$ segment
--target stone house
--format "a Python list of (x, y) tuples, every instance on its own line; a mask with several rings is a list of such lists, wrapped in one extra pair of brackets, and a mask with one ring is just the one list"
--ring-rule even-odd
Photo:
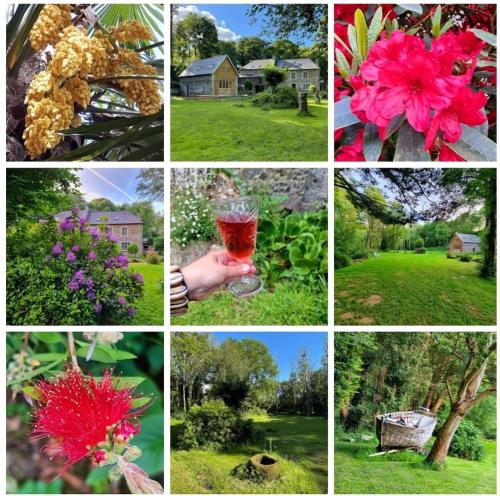
[(259, 92), (265, 89), (265, 82), (263, 78), (263, 69), (271, 65), (285, 69), (287, 72), (287, 79), (283, 82), (299, 91), (308, 91), (310, 85), (314, 85), (319, 91), (320, 87), (320, 67), (309, 58), (283, 59), (278, 59), (274, 57), (270, 59), (253, 60), (239, 69), (239, 87), (243, 88), (246, 80), (250, 80), (253, 84), (255, 92)]
[(480, 253), (480, 239), (477, 235), (469, 234), (455, 233), (450, 242), (450, 253)]
[[(115, 235), (118, 239), (119, 246), (122, 253), (127, 253), (130, 244), (135, 243), (138, 248), (138, 255), (141, 255), (148, 250), (143, 235), (143, 222), (141, 218), (127, 211), (115, 211), (109, 212), (97, 211), (93, 211), (89, 209), (84, 209), (79, 212), (79, 217), (85, 219), (88, 226), (91, 227), (95, 226), (106, 225), (106, 231)], [(55, 217), (56, 221), (60, 222), (66, 217), (70, 216), (71, 212), (67, 211), (59, 213)]]
[(184, 96), (238, 96), (238, 71), (227, 55), (219, 55), (206, 59), (198, 60), (193, 62), (179, 75), (180, 85), (180, 94)]

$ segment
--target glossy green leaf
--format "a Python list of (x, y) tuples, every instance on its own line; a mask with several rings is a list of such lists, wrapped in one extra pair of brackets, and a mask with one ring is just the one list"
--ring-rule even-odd
[(446, 143), (450, 148), (467, 161), (472, 162), (482, 161), (495, 162), (497, 155), (496, 151), (497, 147), (497, 144), (486, 136), (476, 127), (468, 126), (461, 124), (462, 132), (460, 139), (455, 143)]
[(423, 134), (416, 131), (405, 121), (400, 127), (394, 158), (394, 162), (419, 162), (430, 161), (430, 157), (428, 153), (424, 151), (425, 138)]
[(433, 37), (437, 38), (440, 34), (441, 26), (441, 20), (442, 12), (441, 5), (438, 5), (433, 15), (432, 16), (432, 25), (431, 30)]
[(40, 341), (47, 344), (54, 344), (58, 343), (63, 342), (63, 339), (61, 334), (57, 332), (36, 332), (32, 335)]
[(132, 408), (134, 409), (139, 408), (147, 404), (151, 401), (151, 398), (144, 397), (140, 397), (133, 400), (132, 404)]
[(63, 359), (67, 357), (67, 353), (42, 353), (40, 354), (36, 354), (31, 357), (35, 360), (37, 360), (40, 362), (47, 362), (57, 360), (61, 358), (63, 358)]
[(441, 35), (447, 32), (454, 24), (454, 19), (449, 19), (449, 20), (445, 22), (440, 31), (440, 33)]
[(380, 156), (382, 150), (383, 144), (379, 136), (378, 126), (370, 122), (365, 125), (364, 129), (363, 140), (363, 153), (367, 162), (373, 162), (377, 161)]
[[(112, 378), (112, 382), (114, 387), (118, 389), (128, 389), (135, 388), (145, 380), (145, 378), (140, 376), (134, 377), (130, 377), (118, 376)], [(103, 377), (96, 377), (96, 380), (99, 382)]]
[(353, 58), (357, 60), (358, 64), (362, 64), (362, 60), (358, 46), (356, 36), (356, 30), (354, 26), (350, 24), (348, 26), (348, 39), (351, 50), (353, 54)]
[(496, 35), (486, 31), (480, 29), (474, 28), (468, 30), (476, 34), (474, 35), (483, 41), (494, 47), (498, 46), (497, 45), (497, 39)]
[(368, 45), (369, 50), (373, 45), (377, 39), (384, 26), (383, 15), (383, 10), (380, 6), (375, 12), (369, 26), (367, 37)]
[(386, 132), (385, 139), (388, 139), (393, 133), (397, 131), (405, 120), (406, 118), (406, 113), (403, 113), (393, 117), (389, 123), (386, 129)]
[[(103, 346), (97, 345), (93, 351), (92, 355), (90, 360), (102, 363), (108, 363), (106, 364), (116, 363), (115, 359), (106, 349), (102, 349)], [(75, 352), (78, 357), (86, 358), (87, 356), (88, 349), (90, 345), (88, 344), (81, 347)]]
[(42, 394), (40, 390), (37, 387), (33, 386), (26, 386), (22, 388), (23, 393), (24, 393), (31, 398), (35, 399), (36, 400), (41, 400), (42, 398)]
[(361, 59), (364, 60), (366, 59), (368, 50), (368, 30), (364, 13), (360, 8), (355, 11), (355, 22), (356, 36), (357, 44)]
[(350, 67), (348, 62), (341, 50), (337, 48), (335, 51), (337, 67), (342, 77), (346, 80), (348, 80), (350, 75)]
[(334, 104), (334, 130), (344, 128), (360, 122), (358, 117), (352, 113), (350, 106), (351, 97), (342, 99)]
[(134, 440), (134, 445), (137, 445), (142, 451), (142, 456), (135, 462), (151, 476), (155, 474), (160, 473), (164, 470), (164, 421), (162, 413), (153, 414), (147, 413), (141, 420), (141, 429), (140, 433)]

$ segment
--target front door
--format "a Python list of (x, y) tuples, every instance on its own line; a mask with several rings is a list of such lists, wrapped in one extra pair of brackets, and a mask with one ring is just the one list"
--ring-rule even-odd
[(292, 88), (296, 89), (296, 85), (297, 84), (293, 83), (291, 84)]
[(222, 96), (230, 96), (231, 94), (233, 81), (227, 80), (220, 80), (219, 83), (219, 95)]

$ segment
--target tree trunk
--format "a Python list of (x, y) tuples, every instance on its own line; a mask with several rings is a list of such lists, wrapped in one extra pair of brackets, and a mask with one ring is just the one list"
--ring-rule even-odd
[(299, 113), (304, 114), (308, 114), (308, 112), (307, 92), (300, 92), (299, 95)]
[(452, 409), (448, 417), (440, 430), (432, 448), (426, 460), (429, 463), (434, 463), (443, 464), (448, 453), (449, 447), (453, 437), (458, 427), (463, 419), (463, 417), (456, 409)]
[(315, 103), (319, 105), (321, 102), (321, 98), (319, 90), (317, 90), (315, 94)]
[(185, 384), (182, 385), (183, 399), (183, 408), (184, 412), (187, 412), (186, 403), (186, 388)]
[(481, 269), (481, 275), (484, 277), (494, 277), (496, 274), (496, 264), (495, 260), (496, 250), (496, 188), (496, 173), (489, 178), (488, 190), (488, 194), (485, 202), (486, 204), (487, 215), (486, 224), (487, 231), (485, 252), (483, 262)]
[(444, 402), (446, 396), (446, 392), (441, 392), (434, 401), (429, 408), (431, 413), (436, 414)]

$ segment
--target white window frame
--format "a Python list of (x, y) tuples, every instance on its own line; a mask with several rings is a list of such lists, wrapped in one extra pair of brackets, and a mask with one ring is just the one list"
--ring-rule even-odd
[(295, 80), (296, 78), (296, 73), (295, 71), (291, 71), (290, 74), (292, 80)]
[(128, 247), (130, 246), (130, 242), (126, 241), (128, 242), (121, 242), (120, 247), (121, 251), (128, 251)]
[(309, 80), (308, 76), (308, 72), (307, 71), (303, 71), (303, 80)]
[(121, 229), (121, 235), (124, 236), (128, 236), (128, 228), (127, 226), (123, 226)]
[(113, 228), (110, 226), (106, 226), (106, 233), (111, 234), (113, 234)]
[(310, 90), (309, 89), (309, 84), (307, 83), (303, 83), (303, 85), (302, 89), (306, 91)]

